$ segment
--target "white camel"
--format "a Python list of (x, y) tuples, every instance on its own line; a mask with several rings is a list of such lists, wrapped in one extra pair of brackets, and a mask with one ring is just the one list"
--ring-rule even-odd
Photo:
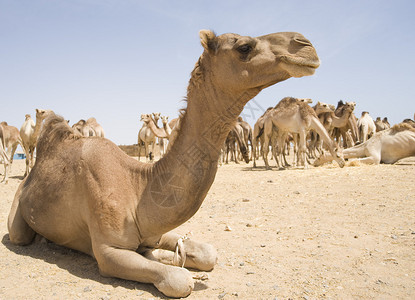
[(372, 118), (367, 111), (363, 111), (360, 119), (358, 120), (357, 124), (359, 132), (360, 140), (360, 142), (364, 142), (372, 136), (376, 131), (376, 126)]
[[(344, 149), (342, 154), (345, 159), (358, 158), (360, 162), (368, 164), (377, 164), (381, 163), (392, 164), (403, 158), (415, 155), (415, 129), (409, 124), (405, 123), (401, 123), (393, 126), (392, 128), (377, 132), (369, 139), (363, 143), (350, 148)], [(326, 162), (332, 161), (333, 157), (328, 152), (318, 158), (314, 163), (315, 166), (319, 166)]]

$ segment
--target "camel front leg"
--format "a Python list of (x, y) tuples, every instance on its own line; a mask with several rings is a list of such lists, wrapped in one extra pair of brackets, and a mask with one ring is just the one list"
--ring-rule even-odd
[(166, 265), (146, 258), (140, 254), (132, 250), (117, 248), (103, 244), (93, 246), (94, 255), (97, 260), (99, 269), (102, 276), (109, 277), (115, 277), (145, 283), (152, 283), (160, 292), (169, 297), (185, 297), (189, 295), (194, 288), (194, 284), (191, 273), (186, 269), (178, 267)]
[[(183, 241), (183, 247), (185, 252), (184, 267), (205, 271), (211, 271), (214, 267), (217, 261), (217, 251), (212, 245), (205, 243), (198, 242), (188, 238), (184, 238)], [(176, 233), (170, 232), (163, 235), (160, 240), (158, 245), (158, 249), (152, 250), (146, 253), (146, 256), (151, 259), (167, 264), (173, 264), (175, 252), (179, 241), (182, 237)]]

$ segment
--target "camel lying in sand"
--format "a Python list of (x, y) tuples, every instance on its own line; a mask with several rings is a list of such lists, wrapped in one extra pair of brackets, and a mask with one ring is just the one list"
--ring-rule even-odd
[[(359, 158), (359, 161), (369, 164), (377, 164), (381, 163), (392, 164), (403, 158), (415, 155), (415, 128), (408, 124), (404, 123), (396, 124), (391, 128), (376, 133), (369, 139), (363, 143), (350, 148), (344, 149), (342, 154), (345, 159), (352, 158)], [(334, 160), (331, 155), (327, 153), (319, 157), (314, 163), (315, 167), (327, 162)]]
[[(213, 183), (217, 170), (220, 151), (229, 132), (236, 122), (246, 103), (265, 88), (292, 77), (312, 75), (320, 63), (315, 50), (311, 43), (300, 34), (287, 32), (271, 34), (255, 38), (233, 34), (215, 35), (212, 31), (202, 30), (200, 36), (204, 51), (194, 68), (187, 91), (187, 107), (182, 113), (177, 137), (171, 148), (162, 159), (153, 164), (141, 163), (125, 154), (119, 147), (107, 139), (97, 137), (85, 138), (75, 134), (64, 119), (53, 114), (47, 120), (38, 142), (36, 163), (29, 176), (24, 179), (17, 190), (8, 219), (9, 238), (12, 243), (22, 245), (30, 244), (36, 233), (56, 243), (89, 254), (97, 260), (99, 271), (103, 275), (154, 284), (159, 291), (170, 297), (184, 297), (190, 294), (194, 286), (192, 275), (185, 267), (201, 270), (212, 270), (217, 260), (216, 250), (211, 245), (180, 237), (170, 231), (185, 222), (197, 212)], [(176, 261), (182, 267), (167, 265), (159, 261), (166, 261), (166, 254), (173, 258), (177, 247)]]

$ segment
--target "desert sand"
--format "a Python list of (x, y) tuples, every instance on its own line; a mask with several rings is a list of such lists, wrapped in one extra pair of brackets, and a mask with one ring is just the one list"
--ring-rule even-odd
[[(195, 276), (203, 277), (207, 273), (208, 280), (196, 280), (195, 289), (188, 299), (381, 299), (415, 299), (415, 165), (414, 159), (395, 165), (348, 165), (342, 169), (334, 164), (316, 168), (266, 171), (263, 167), (253, 170), (251, 164), (230, 164), (219, 167), (215, 181), (199, 211), (187, 222), (175, 230), (182, 235), (191, 232), (191, 238), (213, 244), (218, 250), (218, 264), (212, 272), (203, 273), (193, 272)], [(14, 162), (9, 184), (0, 184), (0, 299), (165, 299), (163, 295), (152, 285), (100, 276), (94, 259), (84, 254), (38, 239), (33, 244), (23, 247), (11, 244), (8, 237), (7, 218), (14, 195), (24, 172), (24, 160)]]

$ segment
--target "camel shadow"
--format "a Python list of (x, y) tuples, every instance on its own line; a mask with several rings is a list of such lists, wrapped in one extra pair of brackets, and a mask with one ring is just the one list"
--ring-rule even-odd
[(259, 172), (270, 171), (283, 171), (289, 169), (287, 168), (278, 168), (274, 166), (271, 166), (271, 169), (268, 169), (264, 166), (259, 166), (255, 167), (249, 166), (241, 169), (243, 171)]
[[(150, 293), (154, 297), (162, 299), (169, 299), (156, 289), (153, 285), (115, 278), (100, 276), (96, 260), (86, 254), (49, 242), (40, 241), (36, 238), (32, 244), (25, 246), (18, 246), (11, 243), (8, 234), (5, 234), (2, 239), (2, 244), (9, 250), (17, 254), (31, 257), (33, 258), (42, 260), (48, 263), (57, 265), (58, 267), (66, 270), (73, 275), (85, 279), (89, 279), (105, 285), (111, 285), (113, 288), (120, 287), (131, 290), (138, 290)], [(195, 281), (195, 288), (202, 289), (204, 287), (197, 286)]]

